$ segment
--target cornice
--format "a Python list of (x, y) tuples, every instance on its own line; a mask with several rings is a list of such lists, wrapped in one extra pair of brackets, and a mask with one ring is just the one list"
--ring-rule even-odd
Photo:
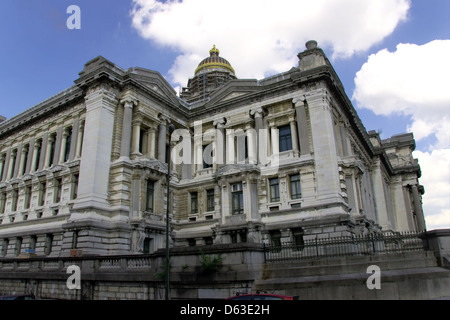
[(60, 108), (74, 101), (81, 100), (84, 96), (83, 90), (82, 90), (76, 86), (73, 86), (30, 108), (23, 112), (5, 121), (0, 124), (0, 138), (2, 138), (6, 135), (9, 135), (16, 131), (21, 129), (25, 126), (31, 125), (29, 124), (53, 113)]

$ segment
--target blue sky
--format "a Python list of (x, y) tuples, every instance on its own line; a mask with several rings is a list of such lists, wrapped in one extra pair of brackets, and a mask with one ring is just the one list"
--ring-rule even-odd
[[(135, 0), (2, 0), (0, 6), (0, 69), (2, 74), (0, 86), (0, 115), (10, 118), (72, 85), (85, 63), (100, 54), (124, 69), (137, 66), (158, 71), (177, 89), (186, 84), (199, 61), (208, 55), (209, 50), (215, 43), (234, 68), (239, 78), (259, 78), (288, 70), (298, 63), (296, 54), (304, 50), (305, 40), (316, 39), (331, 61), (367, 130), (380, 130), (382, 138), (414, 130), (417, 147), (416, 153), (423, 172), (421, 183), (425, 185), (424, 206), (429, 228), (450, 227), (450, 137), (445, 125), (450, 124), (450, 95), (437, 96), (442, 91), (450, 91), (428, 86), (442, 81), (450, 89), (448, 78), (449, 66), (440, 55), (449, 57), (448, 44), (450, 37), (450, 0), (319, 0), (315, 1), (267, 0), (243, 0), (239, 1), (197, 0), (173, 1)], [(77, 5), (81, 10), (81, 30), (69, 30), (65, 24), (70, 15), (66, 11), (70, 5)], [(430, 96), (423, 94), (416, 98), (417, 91), (430, 92)]]

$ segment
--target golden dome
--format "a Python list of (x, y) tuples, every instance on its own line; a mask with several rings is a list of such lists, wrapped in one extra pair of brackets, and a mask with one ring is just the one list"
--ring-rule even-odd
[(203, 59), (199, 64), (195, 71), (195, 75), (196, 75), (201, 71), (209, 69), (214, 69), (219, 68), (231, 72), (234, 76), (235, 72), (233, 68), (229, 62), (225, 59), (219, 56), (220, 51), (216, 48), (215, 44), (212, 49), (210, 51), (210, 57)]

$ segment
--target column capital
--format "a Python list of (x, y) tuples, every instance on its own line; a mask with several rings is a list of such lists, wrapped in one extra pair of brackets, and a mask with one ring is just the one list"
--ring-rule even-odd
[(299, 105), (303, 105), (306, 101), (307, 100), (306, 95), (303, 95), (295, 97), (292, 99), (292, 103), (297, 107)]
[(225, 125), (227, 121), (225, 117), (221, 118), (220, 118), (213, 121), (213, 125), (218, 129), (224, 128)]
[(138, 100), (131, 97), (125, 97), (120, 100), (120, 104), (123, 104), (124, 106), (125, 107), (132, 108), (138, 105), (139, 103), (139, 101)]
[(160, 119), (160, 124), (165, 125), (167, 125), (171, 123), (170, 118), (163, 114), (159, 114), (158, 117), (159, 121)]
[(250, 115), (255, 117), (256, 118), (262, 118), (264, 114), (264, 111), (262, 107), (258, 107), (256, 108), (255, 108), (251, 110), (250, 111)]

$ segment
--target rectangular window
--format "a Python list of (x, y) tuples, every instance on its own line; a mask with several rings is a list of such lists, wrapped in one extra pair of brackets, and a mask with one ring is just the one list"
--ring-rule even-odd
[(41, 183), (41, 188), (39, 202), (39, 206), (44, 206), (46, 197), (46, 183), (44, 182), (45, 183)]
[(275, 230), (270, 232), (270, 239), (273, 252), (280, 252), (281, 250), (281, 233), (279, 230)]
[(290, 125), (284, 125), (286, 126), (281, 126), (278, 128), (279, 132), (279, 151), (281, 152), (285, 151), (292, 150), (292, 141)]
[(147, 237), (147, 238), (144, 239), (143, 249), (142, 253), (145, 254), (149, 254), (151, 249), (151, 245), (152, 239)]
[(278, 178), (271, 178), (273, 179), (269, 179), (270, 195), (270, 201), (272, 202), (276, 202), (280, 201), (279, 185), (279, 181)]
[(216, 210), (215, 209), (214, 200), (214, 189), (211, 189), (207, 190), (207, 212)]
[(242, 187), (242, 183), (236, 183), (238, 184), (234, 184), (230, 187), (232, 187), (231, 192), (232, 190), (232, 214), (234, 215), (239, 214), (243, 214), (244, 212), (244, 204)]
[(198, 192), (193, 192), (190, 194), (191, 206), (191, 213), (198, 213)]
[(0, 204), (1, 208), (0, 209), (0, 213), (5, 213), (7, 197), (7, 193), (6, 192), (2, 192), (0, 196)]
[(59, 203), (61, 201), (62, 187), (62, 179), (57, 179), (55, 183), (55, 189), (54, 187), (55, 192), (54, 201), (55, 203)]
[(297, 199), (301, 198), (300, 176), (299, 174), (295, 174), (290, 176), (290, 185), (291, 199)]
[(146, 201), (146, 211), (149, 212), (153, 212), (154, 208), (154, 182), (150, 180), (147, 180), (147, 184)]
[(13, 190), (12, 193), (13, 197), (12, 195), (12, 212), (16, 212), (18, 208), (18, 190)]
[(69, 128), (67, 134), (65, 150), (64, 158), (64, 162), (67, 162), (69, 159), (70, 155), (70, 151), (72, 140), (72, 128)]
[(32, 188), (31, 186), (27, 186), (25, 190), (25, 198), (24, 209), (28, 209), (30, 208), (31, 196), (32, 192)]
[(70, 199), (77, 199), (78, 194), (78, 190), (79, 176), (80, 175), (76, 174), (73, 177), (73, 183), (72, 198)]
[(50, 168), (54, 163), (55, 152), (56, 142), (56, 134), (54, 134), (50, 142), (50, 157), (49, 162)]

